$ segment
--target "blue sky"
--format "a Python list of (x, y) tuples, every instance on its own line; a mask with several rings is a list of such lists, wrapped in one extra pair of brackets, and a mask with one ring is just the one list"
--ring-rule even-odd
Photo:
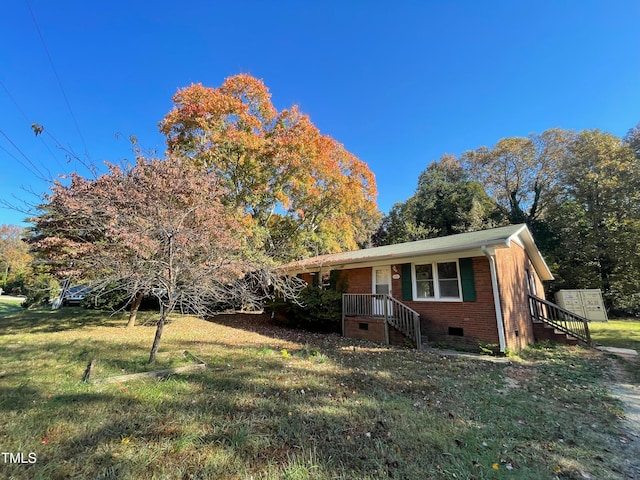
[[(596, 128), (621, 136), (640, 121), (640, 8), (638, 0), (580, 1), (289, 1), (200, 1), (180, 2), (156, 1), (14, 0), (4, 3), (0, 23), (0, 198), (16, 203), (15, 197), (31, 202), (48, 187), (33, 174), (35, 169), (53, 177), (83, 168), (75, 162), (68, 163), (50, 135), (34, 136), (30, 124), (37, 121), (64, 146), (98, 163), (132, 157), (127, 137), (134, 134), (144, 147), (165, 150), (156, 125), (172, 107), (171, 98), (178, 88), (199, 82), (214, 88), (230, 75), (246, 72), (264, 80), (278, 110), (297, 103), (321, 130), (339, 141), (370, 166), (377, 178), (379, 208), (384, 211), (413, 194), (419, 173), (444, 153), (458, 154), (512, 136), (524, 136), (555, 127), (578, 130)], [(20, 224), (25, 214), (0, 207), (0, 223)]]

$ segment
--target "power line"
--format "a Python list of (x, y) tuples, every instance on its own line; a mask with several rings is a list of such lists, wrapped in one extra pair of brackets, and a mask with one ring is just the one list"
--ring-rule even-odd
[[(17, 102), (8, 89), (2, 81), (0, 81), (0, 85), (4, 90), (9, 98), (14, 104), (25, 120), (26, 120), (27, 124), (32, 123), (24, 111)], [(44, 140), (40, 135), (40, 140), (52, 157), (64, 171), (65, 168), (60, 161), (55, 155), (49, 146)]]
[(37, 175), (36, 172), (26, 165), (18, 158), (12, 153), (3, 146), (0, 143), (0, 149), (4, 151), (4, 152), (15, 160), (22, 165), (25, 169), (29, 170), (32, 174)]
[(25, 0), (26, 3), (34, 23), (35, 27), (54, 73), (58, 84), (68, 109), (70, 113), (78, 133), (85, 149), (85, 153), (88, 157), (88, 149), (78, 123), (60, 79), (50, 54), (43, 36), (37, 22), (36, 18), (28, 0)]
[[(0, 134), (2, 134), (7, 140), (27, 161), (33, 168), (34, 170), (28, 167), (21, 161), (13, 155), (3, 147), (1, 148), (20, 163), (23, 167), (27, 168), (30, 172), (37, 176), (39, 175), (41, 180), (46, 180), (47, 178), (33, 162), (29, 158), (11, 139), (1, 128), (0, 130)], [(51, 176), (50, 172), (47, 171), (50, 179)]]

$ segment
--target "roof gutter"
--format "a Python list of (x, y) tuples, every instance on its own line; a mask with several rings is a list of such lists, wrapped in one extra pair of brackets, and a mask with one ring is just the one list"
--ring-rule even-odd
[(506, 348), (505, 331), (499, 292), (498, 288), (497, 273), (495, 260), (495, 256), (490, 254), (486, 245), (482, 245), (481, 250), (488, 259), (490, 264), (490, 269), (492, 286), (496, 316), (499, 340), (500, 352), (505, 354)]

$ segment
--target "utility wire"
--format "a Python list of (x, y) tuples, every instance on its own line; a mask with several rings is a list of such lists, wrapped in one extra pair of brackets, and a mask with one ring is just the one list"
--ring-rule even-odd
[[(16, 157), (9, 152), (3, 147), (3, 151), (4, 150), (15, 159), (23, 166), (33, 173), (37, 176), (39, 175), (40, 179), (45, 180), (46, 182), (47, 178), (42, 172), (29, 158), (11, 139), (1, 128), (0, 130), (0, 134), (4, 136), (7, 140), (27, 161), (35, 171), (35, 172)], [(50, 172), (47, 171), (50, 179), (51, 176)]]
[(85, 149), (85, 154), (89, 157), (88, 149), (76, 118), (66, 94), (50, 54), (43, 36), (39, 27), (34, 13), (30, 5), (28, 0), (25, 0), (40, 39), (47, 56), (52, 69), (55, 75), (58, 84), (68, 109), (70, 113), (78, 133)]
[[(16, 107), (28, 124), (31, 122), (28, 117), (24, 111), (17, 102), (8, 89), (2, 81), (0, 81), (0, 86), (3, 88), (7, 95)], [(60, 161), (55, 155), (49, 146), (40, 135), (40, 140), (45, 147), (51, 155), (52, 157), (58, 164), (64, 171), (65, 168)]]
[(4, 152), (15, 160), (19, 163), (26, 169), (30, 171), (33, 174), (37, 176), (36, 172), (26, 165), (17, 157), (7, 149), (3, 146), (0, 143), (0, 149), (4, 151)]

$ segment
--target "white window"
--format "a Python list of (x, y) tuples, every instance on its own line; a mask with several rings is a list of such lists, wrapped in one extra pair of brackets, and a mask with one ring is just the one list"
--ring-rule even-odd
[(458, 261), (450, 261), (448, 262), (437, 262), (413, 265), (413, 282), (414, 300), (461, 300), (461, 291)]

